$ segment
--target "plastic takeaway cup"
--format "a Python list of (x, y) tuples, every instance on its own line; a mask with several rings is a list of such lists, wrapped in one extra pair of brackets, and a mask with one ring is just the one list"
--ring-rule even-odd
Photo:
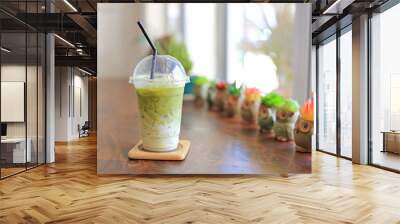
[(152, 66), (152, 54), (141, 60), (136, 66), (130, 81), (135, 87), (138, 100), (140, 119), (141, 134), (144, 150), (162, 152), (175, 150), (178, 146), (180, 132), (183, 96), (185, 83), (189, 80), (181, 63), (173, 57), (166, 55), (157, 55), (154, 66), (154, 74), (153, 78), (150, 77)]

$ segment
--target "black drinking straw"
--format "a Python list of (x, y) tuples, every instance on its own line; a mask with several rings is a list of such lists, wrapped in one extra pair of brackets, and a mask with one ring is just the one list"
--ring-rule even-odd
[(139, 20), (137, 23), (144, 35), (153, 51), (152, 65), (151, 70), (150, 79), (152, 79), (154, 78), (155, 62), (156, 57), (157, 53), (157, 49), (155, 47), (153, 43), (149, 37), (143, 26)]

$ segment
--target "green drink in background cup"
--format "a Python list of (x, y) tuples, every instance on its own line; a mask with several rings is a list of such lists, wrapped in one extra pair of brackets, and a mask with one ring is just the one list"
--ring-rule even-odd
[(143, 143), (143, 148), (149, 151), (154, 151), (161, 152), (174, 150), (178, 147), (179, 140), (181, 120), (184, 86), (188, 79), (180, 62), (176, 59), (167, 55), (157, 55), (155, 59), (154, 75), (151, 79), (150, 75), (152, 67), (152, 60), (153, 56), (148, 56), (139, 62), (136, 67), (130, 81), (135, 87), (138, 100), (139, 113), (140, 117), (141, 135)]

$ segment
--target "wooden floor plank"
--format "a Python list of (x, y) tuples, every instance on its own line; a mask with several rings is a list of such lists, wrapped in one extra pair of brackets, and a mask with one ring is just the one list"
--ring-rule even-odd
[(0, 181), (0, 223), (152, 223), (400, 223), (400, 175), (368, 166), (355, 165), (348, 161), (318, 152), (313, 152), (313, 174), (290, 175), (288, 178), (276, 176), (247, 176), (231, 177), (197, 176), (174, 177), (166, 176), (156, 177), (96, 176), (96, 137), (91, 137), (66, 144), (56, 144), (56, 163), (40, 167)]

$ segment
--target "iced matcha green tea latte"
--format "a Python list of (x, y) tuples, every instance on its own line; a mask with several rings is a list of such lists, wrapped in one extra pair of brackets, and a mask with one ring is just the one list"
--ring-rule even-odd
[(188, 79), (180, 63), (174, 58), (170, 56), (158, 55), (156, 61), (156, 72), (151, 80), (149, 77), (148, 65), (150, 57), (147, 57), (138, 63), (131, 81), (135, 87), (138, 100), (138, 104), (140, 120), (140, 127), (143, 144), (143, 148), (150, 151), (170, 151), (176, 149), (178, 145), (180, 132), (182, 109), (184, 86)]
[(183, 99), (184, 83), (173, 84), (159, 80), (155, 80), (151, 85), (144, 87), (137, 87), (136, 90), (138, 101), (140, 114), (141, 126), (143, 145), (145, 149), (153, 151), (164, 151), (176, 149), (179, 139), (181, 121), (182, 105)]

